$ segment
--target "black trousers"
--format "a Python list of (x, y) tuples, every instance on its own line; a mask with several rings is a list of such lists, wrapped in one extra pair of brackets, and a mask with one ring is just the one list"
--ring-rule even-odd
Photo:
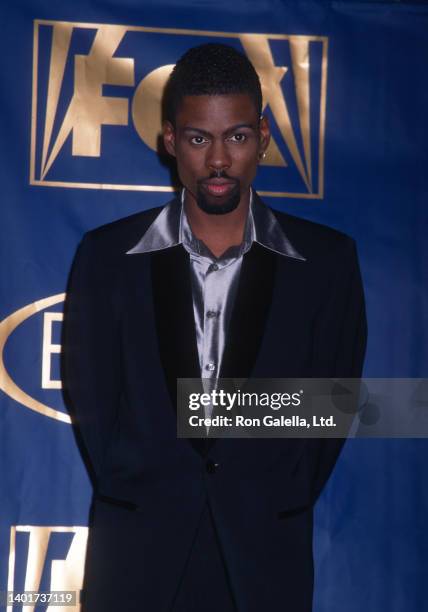
[(228, 576), (210, 507), (207, 503), (202, 514), (195, 538), (171, 612), (238, 612), (233, 596)]

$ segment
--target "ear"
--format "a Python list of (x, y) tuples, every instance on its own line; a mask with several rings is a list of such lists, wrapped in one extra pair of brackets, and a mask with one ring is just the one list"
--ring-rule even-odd
[(270, 141), (271, 133), (268, 119), (264, 114), (260, 119), (259, 129), (260, 139), (259, 151), (260, 157), (264, 157), (264, 153), (266, 152)]
[(163, 140), (166, 151), (171, 155), (175, 157), (175, 130), (171, 122), (166, 120), (163, 124)]

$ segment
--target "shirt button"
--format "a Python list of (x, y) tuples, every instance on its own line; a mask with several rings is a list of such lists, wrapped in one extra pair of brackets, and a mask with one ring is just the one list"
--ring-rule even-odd
[(206, 314), (207, 318), (213, 318), (217, 317), (219, 313), (218, 312), (213, 310), (208, 310)]
[(208, 268), (208, 272), (217, 271), (218, 269), (218, 265), (215, 263), (211, 264), (210, 265)]
[(214, 371), (216, 366), (215, 365), (214, 363), (208, 363), (207, 365), (206, 363), (205, 369), (209, 371)]
[(214, 462), (213, 460), (209, 459), (206, 463), (206, 470), (208, 474), (214, 474), (219, 466), (219, 464)]

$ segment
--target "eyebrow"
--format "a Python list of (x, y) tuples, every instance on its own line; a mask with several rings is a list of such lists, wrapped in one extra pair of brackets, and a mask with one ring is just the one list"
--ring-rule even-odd
[[(243, 124), (238, 124), (231, 127), (226, 130), (223, 134), (227, 134), (235, 131), (239, 129), (248, 128), (246, 129), (256, 130), (255, 126), (252, 124), (241, 123)], [(189, 126), (183, 127), (183, 132), (195, 132), (202, 135), (207, 136), (213, 135), (209, 132), (200, 128)]]

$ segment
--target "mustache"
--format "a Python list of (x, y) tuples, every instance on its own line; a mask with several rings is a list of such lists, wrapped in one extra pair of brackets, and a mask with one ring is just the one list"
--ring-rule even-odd
[(213, 179), (224, 179), (232, 182), (239, 183), (239, 180), (235, 178), (230, 176), (223, 170), (213, 170), (208, 177), (201, 179), (198, 180), (197, 183), (203, 183), (208, 180)]

